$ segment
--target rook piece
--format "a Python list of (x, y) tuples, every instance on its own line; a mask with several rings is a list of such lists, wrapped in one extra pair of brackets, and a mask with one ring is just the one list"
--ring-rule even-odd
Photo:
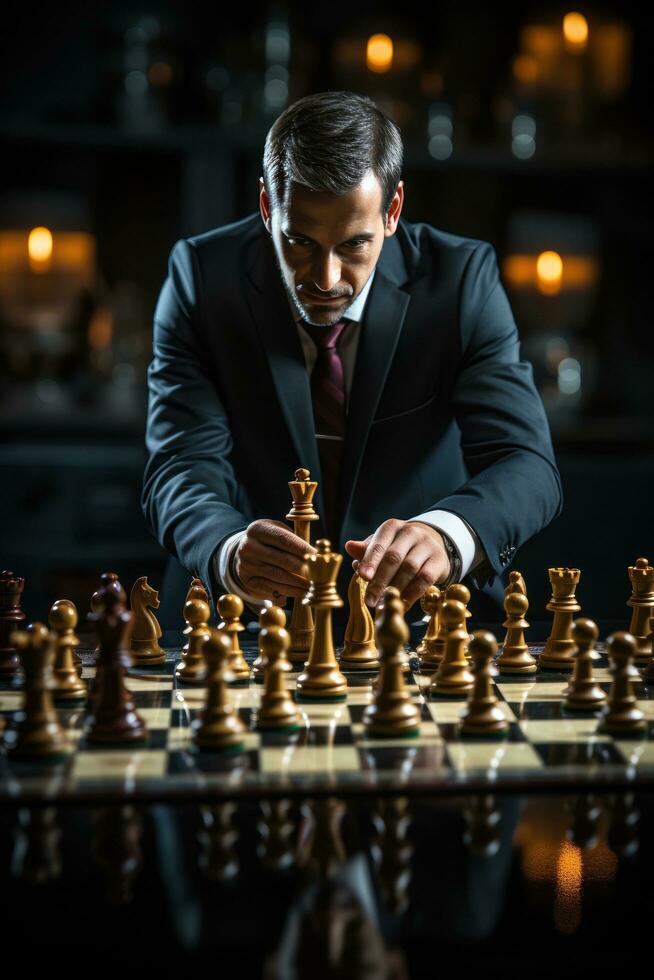
[(420, 708), (412, 699), (404, 684), (402, 654), (409, 635), (409, 630), (404, 617), (404, 606), (397, 588), (389, 586), (385, 588), (376, 623), (376, 640), (381, 653), (381, 665), (379, 679), (375, 687), (372, 703), (366, 706), (363, 715), (363, 723), (366, 736), (380, 738), (414, 736), (419, 734)]
[(226, 632), (210, 627), (204, 643), (204, 653), (207, 664), (207, 698), (204, 710), (200, 718), (194, 720), (192, 724), (192, 734), (195, 745), (202, 750), (219, 750), (228, 749), (237, 751), (243, 749), (246, 729), (237, 712), (229, 701), (227, 685), (231, 675), (227, 665), (232, 652), (232, 644)]
[(571, 635), (571, 627), (574, 613), (579, 612), (581, 608), (575, 597), (575, 591), (580, 579), (580, 570), (575, 568), (557, 567), (548, 569), (549, 580), (552, 586), (553, 595), (546, 608), (554, 613), (551, 633), (539, 658), (539, 666), (560, 671), (572, 670), (574, 665), (574, 655), (576, 647)]
[(217, 604), (217, 610), (221, 621), (217, 629), (225, 632), (230, 640), (230, 646), (231, 650), (228, 667), (231, 676), (229, 682), (231, 686), (240, 686), (249, 684), (250, 674), (250, 668), (244, 656), (240, 646), (238, 634), (246, 629), (239, 620), (244, 610), (243, 600), (238, 595), (229, 593), (220, 597)]
[(469, 638), (465, 625), (465, 606), (461, 601), (446, 598), (441, 610), (441, 622), (446, 631), (445, 649), (443, 658), (436, 672), (433, 676), (429, 688), (429, 693), (433, 695), (457, 696), (469, 693), (473, 687), (474, 679), (468, 668), (468, 664), (465, 653)]
[(537, 662), (530, 653), (529, 648), (524, 636), (524, 630), (530, 626), (525, 617), (529, 606), (527, 595), (517, 590), (511, 591), (510, 585), (505, 591), (504, 608), (506, 615), (503, 625), (507, 630), (501, 653), (497, 662), (497, 668), (501, 673), (512, 674), (527, 674), (537, 672)]
[(573, 676), (563, 692), (565, 696), (564, 707), (573, 710), (591, 711), (604, 705), (607, 700), (606, 694), (593, 677), (593, 652), (600, 632), (593, 620), (582, 618), (572, 623), (571, 634), (577, 649), (575, 656)]
[(498, 673), (492, 661), (497, 652), (497, 642), (493, 634), (488, 631), (476, 630), (469, 645), (470, 654), (474, 665), (474, 686), (466, 707), (461, 714), (461, 734), (466, 735), (502, 735), (508, 732), (509, 724), (501, 708), (497, 697), (493, 689), (492, 677)]
[(203, 650), (204, 641), (209, 634), (208, 620), (210, 615), (210, 608), (208, 603), (199, 598), (192, 598), (186, 602), (184, 610), (185, 619), (188, 624), (187, 632), (189, 636), (188, 642), (182, 653), (182, 661), (177, 664), (175, 670), (178, 681), (182, 683), (197, 683), (206, 675), (206, 667)]
[(444, 645), (444, 634), (442, 643), (438, 648), (440, 625), (440, 611), (445, 597), (436, 585), (428, 588), (420, 600), (421, 608), (429, 617), (428, 623), (423, 637), (415, 651), (419, 658), (421, 671), (433, 672), (438, 666), (442, 657)]
[(77, 609), (72, 601), (63, 599), (55, 602), (51, 608), (49, 615), (49, 625), (56, 637), (56, 652), (52, 688), (55, 700), (63, 702), (85, 700), (87, 696), (87, 686), (81, 678), (81, 665), (77, 664), (74, 657), (75, 647), (79, 645), (80, 641), (75, 632), (78, 621)]
[(266, 658), (261, 645), (261, 639), (263, 631), (275, 627), (286, 627), (286, 614), (282, 608), (273, 604), (270, 600), (264, 600), (264, 606), (261, 610), (259, 616), (258, 655), (252, 665), (252, 675), (255, 683), (263, 683)]
[(165, 652), (160, 646), (158, 641), (162, 634), (159, 623), (149, 607), (159, 609), (159, 599), (158, 592), (147, 584), (147, 576), (141, 576), (133, 585), (130, 597), (130, 604), (134, 616), (129, 645), (132, 655), (132, 660), (135, 666), (142, 667), (157, 666), (165, 663)]
[(285, 676), (292, 668), (287, 656), (287, 652), (290, 642), (290, 635), (283, 626), (272, 626), (261, 630), (260, 646), (264, 659), (265, 687), (262, 696), (257, 717), (257, 729), (262, 730), (299, 730), (301, 718), (285, 682)]
[(650, 620), (654, 613), (654, 568), (649, 565), (648, 558), (639, 558), (634, 566), (629, 566), (628, 571), (632, 589), (632, 593), (627, 605), (633, 609), (629, 630), (636, 640), (636, 652), (633, 663), (640, 666), (648, 664), (653, 652), (650, 624)]
[(26, 631), (16, 631), (9, 636), (10, 641), (19, 651), (25, 678), (24, 685), (25, 694), (24, 715), (16, 730), (16, 741), (9, 751), (12, 757), (30, 759), (45, 759), (55, 757), (70, 751), (54, 707), (50, 685), (50, 677), (54, 654), (55, 635), (42, 623), (29, 624)]
[(597, 732), (626, 736), (632, 734), (641, 735), (646, 732), (647, 724), (643, 713), (637, 706), (637, 700), (632, 688), (632, 662), (636, 646), (635, 638), (627, 631), (620, 631), (609, 636), (606, 642), (607, 653), (612, 665), (612, 683), (607, 704), (600, 717), (597, 728)]
[(0, 574), (0, 680), (10, 680), (18, 675), (20, 668), (20, 664), (17, 647), (13, 644), (10, 638), (12, 634), (24, 621), (26, 617), (20, 606), (24, 585), (24, 579), (7, 570), (3, 570)]
[(125, 685), (125, 674), (130, 661), (127, 645), (134, 615), (125, 608), (126, 596), (119, 581), (107, 579), (96, 601), (97, 612), (91, 613), (88, 618), (94, 623), (98, 634), (100, 651), (93, 700), (93, 716), (87, 738), (89, 743), (110, 744), (129, 744), (144, 740), (147, 734), (147, 726), (137, 711), (131, 694)]
[[(293, 522), (295, 533), (310, 546), (310, 523), (319, 520), (319, 516), (314, 510), (313, 499), (318, 483), (310, 479), (310, 470), (303, 468), (295, 470), (295, 479), (288, 484), (294, 502), (285, 519)], [(314, 628), (312, 611), (309, 605), (302, 602), (303, 597), (295, 596), (293, 600), (290, 627), (291, 644), (289, 650), (289, 660), (293, 663), (303, 663), (307, 660), (311, 646)]]
[(309, 658), (297, 680), (297, 700), (320, 701), (344, 701), (347, 696), (347, 680), (339, 669), (335, 657), (332, 630), (332, 609), (343, 607), (343, 602), (338, 595), (335, 583), (342, 560), (342, 555), (333, 553), (328, 539), (321, 539), (316, 542), (317, 553), (304, 555), (311, 587), (302, 601), (315, 609), (315, 626)]
[(374, 633), (374, 625), (372, 616), (365, 602), (365, 595), (368, 583), (355, 572), (348, 586), (349, 616), (345, 634), (343, 650), (340, 659), (340, 664), (344, 669), (371, 671), (379, 669), (379, 662)]

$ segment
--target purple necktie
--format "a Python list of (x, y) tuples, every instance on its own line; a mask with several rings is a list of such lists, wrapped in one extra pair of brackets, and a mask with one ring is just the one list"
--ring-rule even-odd
[(311, 376), (311, 387), (316, 436), (321, 465), (323, 490), (325, 505), (325, 526), (334, 550), (338, 546), (337, 507), (339, 471), (346, 421), (346, 400), (343, 365), (337, 347), (338, 340), (348, 321), (340, 321), (330, 326), (316, 326), (302, 321), (302, 325), (317, 346), (317, 357)]

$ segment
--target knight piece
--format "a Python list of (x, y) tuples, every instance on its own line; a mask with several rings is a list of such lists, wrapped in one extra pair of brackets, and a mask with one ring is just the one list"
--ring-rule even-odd
[(554, 613), (551, 633), (539, 658), (539, 667), (564, 671), (573, 669), (576, 646), (571, 635), (571, 627), (574, 614), (582, 610), (576, 599), (575, 591), (580, 579), (580, 570), (575, 568), (556, 567), (547, 569), (552, 589), (552, 597), (546, 608)]
[(305, 554), (307, 573), (312, 586), (302, 601), (315, 610), (315, 626), (309, 658), (297, 680), (297, 700), (322, 701), (344, 701), (347, 696), (347, 680), (338, 667), (334, 650), (332, 628), (332, 609), (343, 607), (343, 601), (338, 595), (335, 582), (342, 562), (342, 555), (332, 552), (329, 540), (321, 539), (316, 542), (316, 554)]
[(17, 677), (20, 670), (20, 662), (17, 648), (10, 640), (11, 634), (20, 628), (26, 617), (20, 606), (24, 585), (24, 579), (7, 570), (3, 570), (0, 574), (0, 680), (6, 681)]
[(369, 609), (365, 602), (365, 596), (368, 583), (355, 572), (351, 579), (348, 589), (349, 611), (349, 616), (344, 639), (344, 644), (340, 659), (340, 666), (347, 670), (374, 671), (379, 670), (379, 660), (375, 640), (374, 623)]
[(159, 599), (158, 592), (148, 584), (146, 575), (137, 579), (132, 588), (130, 598), (130, 604), (134, 616), (132, 631), (129, 641), (133, 664), (139, 668), (153, 666), (158, 666), (165, 663), (165, 652), (160, 646), (158, 641), (162, 634), (161, 628), (150, 608), (159, 609)]
[[(310, 470), (301, 467), (295, 471), (295, 478), (288, 483), (293, 499), (291, 510), (286, 514), (286, 519), (293, 522), (294, 532), (310, 546), (310, 523), (320, 519), (313, 506), (313, 500), (318, 482), (310, 480)], [(294, 597), (289, 628), (291, 639), (288, 656), (291, 663), (303, 663), (307, 660), (311, 647), (314, 625), (311, 607), (303, 602), (301, 597)]]
[(634, 663), (639, 666), (647, 664), (652, 656), (653, 652), (650, 625), (650, 620), (654, 613), (654, 567), (650, 566), (647, 558), (639, 558), (634, 566), (628, 566), (628, 573), (632, 588), (632, 593), (627, 605), (633, 609), (629, 630), (636, 640), (636, 651), (634, 659)]

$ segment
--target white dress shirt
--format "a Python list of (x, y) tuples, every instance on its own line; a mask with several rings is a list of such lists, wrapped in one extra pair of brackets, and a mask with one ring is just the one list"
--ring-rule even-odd
[[(462, 565), (462, 578), (486, 557), (475, 531), (460, 517), (452, 512), (441, 510), (433, 510), (418, 515), (410, 520), (426, 523), (449, 537), (460, 556)], [(355, 301), (344, 313), (343, 318), (348, 321), (339, 338), (338, 351), (343, 364), (346, 395), (346, 411), (348, 405), (364, 308), (375, 273), (375, 268)], [(214, 556), (214, 570), (217, 578), (229, 592), (239, 594), (256, 615), (262, 607), (263, 600), (248, 594), (238, 586), (231, 572), (231, 558), (245, 531), (239, 531), (227, 538)], [(317, 358), (317, 347), (302, 325), (302, 319), (287, 294), (290, 311), (296, 323), (309, 375)]]

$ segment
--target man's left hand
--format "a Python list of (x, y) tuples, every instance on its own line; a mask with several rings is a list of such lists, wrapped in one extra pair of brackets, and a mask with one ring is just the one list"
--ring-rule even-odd
[(345, 542), (345, 549), (353, 559), (353, 569), (369, 583), (366, 592), (366, 603), (370, 606), (376, 606), (386, 586), (391, 585), (397, 587), (407, 609), (433, 584), (446, 579), (450, 573), (450, 563), (441, 533), (431, 526), (418, 521), (404, 521), (396, 519), (388, 519), (371, 535), (363, 541), (349, 540)]

